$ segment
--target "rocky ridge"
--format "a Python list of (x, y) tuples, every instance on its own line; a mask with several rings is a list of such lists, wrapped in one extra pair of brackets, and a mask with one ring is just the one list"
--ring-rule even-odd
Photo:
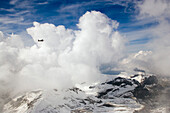
[[(154, 103), (154, 99), (164, 90), (164, 86), (161, 85), (157, 77), (152, 75), (147, 76), (142, 74), (137, 74), (130, 77), (122, 77), (118, 76), (112, 79), (96, 85), (76, 87), (71, 88), (64, 90), (59, 90), (55, 89), (46, 91), (44, 90), (39, 90), (28, 92), (13, 99), (4, 105), (4, 113), (62, 113), (66, 112), (77, 113), (98, 113), (102, 112), (117, 113), (133, 113), (133, 112), (137, 113), (152, 112), (152, 104), (151, 106), (147, 104), (151, 99)], [(89, 90), (84, 90), (85, 88)], [(167, 111), (167, 109), (164, 110)]]

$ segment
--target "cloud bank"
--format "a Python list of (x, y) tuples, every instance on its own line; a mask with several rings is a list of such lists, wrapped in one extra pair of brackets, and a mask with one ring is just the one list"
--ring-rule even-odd
[(158, 24), (153, 28), (147, 30), (150, 32), (150, 33), (154, 38), (147, 44), (148, 46), (153, 52), (151, 56), (151, 60), (147, 61), (152, 63), (149, 64), (151, 65), (150, 70), (155, 73), (162, 75), (170, 76), (170, 69), (169, 71), (170, 63), (170, 50), (170, 28), (170, 2), (167, 0), (145, 0), (140, 4), (138, 5), (140, 13), (138, 17), (141, 19), (150, 19), (157, 22)]
[[(126, 58), (121, 61), (120, 66), (125, 70), (128, 72), (133, 72), (131, 71), (135, 68), (139, 68), (146, 71), (146, 72), (155, 74), (157, 75), (170, 76), (170, 69), (169, 71), (170, 63), (170, 37), (170, 2), (167, 0), (145, 0), (141, 2), (138, 2), (137, 5), (136, 10), (139, 10), (139, 15), (138, 13), (137, 18), (140, 23), (140, 25), (144, 24), (145, 25), (150, 24), (154, 24), (149, 27), (145, 27), (141, 33), (140, 34), (145, 36), (145, 37), (149, 36), (152, 37), (149, 41), (149, 42), (145, 44), (145, 47), (139, 49), (142, 49), (138, 53), (134, 53), (130, 55)], [(139, 32), (133, 32), (138, 35)], [(147, 51), (142, 51), (144, 50), (149, 50)]]
[[(83, 82), (90, 83), (100, 81), (102, 75), (99, 68), (103, 65), (117, 63), (121, 59), (124, 48), (124, 40), (120, 33), (116, 30), (119, 24), (119, 23), (109, 18), (105, 15), (99, 12), (93, 11), (91, 12), (86, 12), (79, 20), (78, 26), (79, 30), (66, 29), (63, 25), (57, 26), (48, 23), (42, 24), (34, 22), (34, 27), (28, 28), (27, 31), (31, 36), (34, 41), (33, 45), (29, 47), (25, 43), (20, 36), (16, 35), (12, 35), (7, 38), (4, 37), (2, 32), (0, 32), (0, 68), (1, 72), (0, 79), (1, 83), (6, 84), (2, 87), (8, 87), (5, 92), (19, 93), (17, 92), (39, 88), (45, 88), (43, 89), (54, 88), (66, 88)], [(43, 42), (39, 42), (39, 40), (43, 39)]]

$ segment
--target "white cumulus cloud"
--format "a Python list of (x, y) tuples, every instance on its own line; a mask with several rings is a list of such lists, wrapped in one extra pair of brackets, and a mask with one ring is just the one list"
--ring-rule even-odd
[[(107, 64), (115, 64), (123, 57), (122, 53), (124, 49), (124, 39), (118, 31), (116, 30), (119, 24), (119, 23), (109, 18), (105, 15), (100, 12), (95, 11), (87, 12), (79, 19), (78, 25), (79, 30), (68, 29), (61, 25), (57, 26), (47, 23), (41, 24), (37, 22), (33, 22), (34, 26), (27, 29), (28, 34), (33, 38), (34, 44), (31, 46), (24, 46), (30, 44), (25, 44), (21, 37), (17, 35), (12, 35), (4, 39), (3, 33), (0, 31), (0, 68), (1, 72), (0, 79), (1, 83), (8, 83), (6, 92), (16, 93), (22, 91), (40, 88), (48, 89), (49, 88), (63, 88), (70, 87), (76, 84), (84, 82), (89, 83), (100, 81), (103, 77), (100, 71), (100, 66)], [(43, 39), (43, 41), (37, 41)]]

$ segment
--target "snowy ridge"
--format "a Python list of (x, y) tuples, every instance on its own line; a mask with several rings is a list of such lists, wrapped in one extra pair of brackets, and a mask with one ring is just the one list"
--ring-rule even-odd
[[(154, 77), (146, 77), (145, 76), (145, 81), (140, 82), (135, 78), (139, 78), (144, 77), (144, 76), (140, 74), (126, 78), (121, 77), (117, 77), (109, 81), (108, 81), (98, 84), (91, 86), (79, 85), (83, 88), (74, 87), (69, 89), (64, 90), (60, 90), (54, 89), (52, 90), (32, 91), (22, 95), (15, 98), (9, 102), (4, 106), (4, 113), (64, 113), (68, 112), (77, 113), (89, 112), (98, 113), (104, 112), (115, 113), (132, 113), (138, 111), (139, 111), (144, 108), (144, 105), (140, 104), (137, 99), (138, 97), (134, 95), (140, 93), (136, 88), (140, 87), (143, 92), (142, 86), (143, 88), (142, 84), (152, 85), (156, 83), (150, 83), (149, 80), (150, 78), (153, 80)], [(147, 94), (146, 92), (146, 96), (148, 96)]]
[(42, 95), (42, 91), (34, 91), (27, 93), (24, 95), (19, 96), (15, 98), (9, 102), (5, 105), (4, 106), (4, 112), (7, 113), (25, 113), (34, 108), (35, 102), (36, 104), (39, 100), (40, 101)]

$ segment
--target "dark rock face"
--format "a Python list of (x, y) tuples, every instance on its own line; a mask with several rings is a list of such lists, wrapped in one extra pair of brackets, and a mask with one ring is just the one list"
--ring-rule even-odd
[(82, 90), (76, 87), (72, 87), (74, 88), (70, 88), (69, 90), (74, 92), (78, 94), (80, 92), (82, 92)]
[(113, 90), (113, 88), (109, 88), (111, 89), (107, 89), (107, 90), (103, 92), (99, 92), (97, 98), (100, 98), (107, 94), (109, 92)]
[(101, 106), (110, 107), (116, 107), (114, 105), (107, 103), (106, 103)]
[(151, 96), (151, 95), (150, 91), (146, 88), (140, 85), (141, 86), (136, 87), (133, 92), (133, 94), (136, 98), (140, 99), (144, 99)]
[(105, 90), (104, 90), (100, 92), (98, 92), (98, 94), (97, 98), (106, 98), (110, 99), (116, 97), (126, 98), (130, 98), (134, 96), (133, 95), (132, 93), (135, 87), (136, 87), (141, 84), (136, 80), (134, 79), (130, 79), (119, 77), (116, 78), (112, 80), (101, 84), (103, 86), (108, 86), (112, 88), (109, 88), (105, 87)]
[(106, 84), (110, 84), (114, 85), (119, 86), (123, 84), (127, 85), (131, 85), (132, 87), (133, 83), (131, 81), (125, 78), (119, 77), (118, 77), (113, 80), (106, 83)]
[(139, 87), (140, 84), (137, 80), (133, 79), (134, 84), (138, 85)]
[[(120, 77), (118, 77), (112, 80), (101, 84), (102, 85), (110, 85), (114, 87), (110, 88), (107, 88), (103, 91), (102, 92), (98, 92), (98, 94), (97, 98), (111, 98), (108, 95), (110, 94), (116, 97), (120, 97), (127, 98), (136, 97), (138, 99), (145, 99), (153, 97), (159, 93), (159, 91), (163, 89), (163, 88), (159, 83), (158, 85), (158, 81), (157, 77), (152, 75), (153, 76), (148, 76), (144, 78), (142, 82), (140, 84), (136, 79), (135, 81), (134, 77), (133, 77), (129, 79)], [(123, 91), (123, 93), (119, 93), (119, 94), (116, 92), (120, 92)], [(135, 77), (140, 76), (140, 75), (135, 75)], [(141, 75), (143, 78), (144, 76)], [(127, 88), (131, 87), (130, 88), (130, 89)]]
[(158, 94), (159, 93), (158, 91), (162, 90), (162, 87), (159, 83), (158, 85), (158, 81), (157, 77), (152, 75), (153, 76), (145, 77), (143, 81), (143, 82), (138, 85), (134, 90), (133, 92), (134, 96), (138, 99), (144, 99), (151, 98)]
[(143, 99), (150, 98), (156, 94), (156, 92), (157, 94), (156, 89), (159, 89), (160, 86), (159, 86), (157, 77), (152, 75), (153, 76), (145, 77), (143, 81), (143, 82), (138, 85), (134, 90), (133, 92), (134, 96), (138, 99)]
[[(168, 95), (170, 95), (169, 88), (170, 90), (170, 85), (168, 84), (170, 80), (169, 78), (166, 78), (166, 80), (161, 77), (157, 78), (156, 76), (150, 76), (146, 78), (145, 78), (143, 82), (142, 82), (140, 86), (136, 87), (133, 93), (134, 95), (143, 106), (144, 104), (144, 108), (140, 110), (135, 111), (134, 113), (150, 113), (151, 111), (155, 113), (170, 113), (170, 99), (169, 101), (170, 96)], [(143, 90), (146, 89), (146, 91)]]
[[(161, 106), (164, 106), (164, 104), (169, 105), (170, 102), (168, 101), (170, 96), (169, 97), (170, 88), (164, 88), (163, 84), (162, 86), (159, 79), (159, 82), (158, 79), (155, 75), (149, 76), (139, 75), (135, 75), (129, 79), (120, 77), (118, 77), (112, 80), (101, 84), (101, 85), (106, 86), (107, 86), (108, 84), (109, 88), (107, 88), (101, 92), (99, 92), (97, 98), (101, 99), (105, 99), (124, 98), (128, 98), (134, 99), (135, 96), (137, 101), (138, 102), (143, 105), (144, 105), (144, 108), (140, 111), (135, 111), (135, 113), (148, 113), (155, 108), (157, 108)], [(105, 103), (103, 106), (108, 107), (112, 107), (115, 105)], [(141, 78), (142, 82), (138, 82), (135, 78), (139, 76), (143, 77)], [(161, 95), (161, 101), (159, 100), (160, 98)], [(114, 86), (112, 87), (109, 86)], [(162, 104), (159, 103), (164, 103)], [(169, 113), (168, 111), (167, 113)], [(121, 92), (123, 93), (120, 93)], [(169, 111), (169, 108), (168, 109)]]
[(148, 85), (157, 84), (158, 82), (158, 80), (156, 76), (149, 76), (149, 77), (144, 79), (143, 83), (144, 85)]

